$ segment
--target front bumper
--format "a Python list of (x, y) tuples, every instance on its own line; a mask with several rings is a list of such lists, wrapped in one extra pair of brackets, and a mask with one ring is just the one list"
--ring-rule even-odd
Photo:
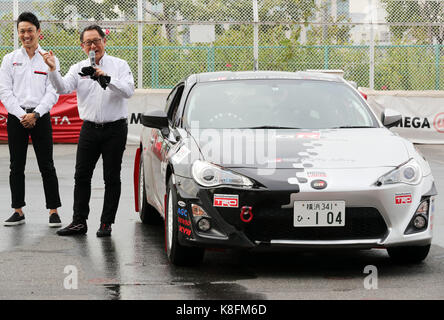
[[(405, 245), (425, 245), (431, 243), (433, 226), (434, 198), (430, 193), (434, 186), (432, 175), (424, 178), (419, 185), (413, 186), (397, 184), (378, 187), (373, 185), (353, 190), (340, 185), (322, 191), (309, 189), (295, 185), (289, 185), (280, 190), (229, 188), (202, 188), (191, 179), (176, 176), (178, 195), (178, 200), (182, 201), (188, 214), (186, 223), (190, 233), (179, 232), (179, 240), (182, 245), (198, 246), (216, 248), (251, 248), (261, 245), (319, 248), (331, 247), (346, 248), (363, 248), (386, 247)], [(346, 204), (345, 220), (345, 227), (293, 227), (293, 202), (298, 200), (344, 200)], [(410, 234), (404, 234), (421, 201), (430, 198), (429, 213), (429, 222), (427, 228), (421, 232)], [(238, 196), (238, 207), (214, 207), (214, 194)], [(207, 214), (206, 218), (211, 221), (211, 229), (206, 232), (199, 230), (198, 222), (203, 216), (193, 216), (191, 204), (199, 205)], [(245, 206), (250, 207), (253, 216), (250, 222), (246, 222), (241, 219), (241, 209)], [(395, 196), (408, 194), (412, 197), (410, 203), (396, 203)]]

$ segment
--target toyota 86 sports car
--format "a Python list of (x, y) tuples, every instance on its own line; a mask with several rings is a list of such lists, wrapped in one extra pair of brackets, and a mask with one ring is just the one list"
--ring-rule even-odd
[(143, 129), (135, 160), (134, 177), (136, 208), (143, 223), (157, 223), (164, 220), (167, 257), (175, 265), (193, 265), (203, 260), (205, 248), (254, 248), (260, 246), (286, 246), (298, 248), (386, 248), (390, 257), (398, 261), (407, 263), (420, 262), (426, 258), (431, 245), (435, 197), (437, 193), (430, 166), (412, 143), (387, 129), (400, 122), (401, 115), (388, 108), (378, 117), (355, 87), (339, 76), (310, 72), (218, 72), (191, 75), (175, 86), (167, 98), (165, 110), (152, 110), (142, 116)]

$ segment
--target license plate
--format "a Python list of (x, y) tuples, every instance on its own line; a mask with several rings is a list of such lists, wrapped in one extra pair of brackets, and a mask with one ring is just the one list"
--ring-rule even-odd
[(345, 226), (345, 201), (294, 201), (294, 227), (324, 227)]

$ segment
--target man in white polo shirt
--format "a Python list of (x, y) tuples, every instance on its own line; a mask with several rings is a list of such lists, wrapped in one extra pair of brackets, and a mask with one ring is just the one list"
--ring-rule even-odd
[[(4, 222), (4, 226), (13, 226), (25, 223), (25, 217), (22, 209), (25, 205), (25, 168), (29, 137), (31, 136), (33, 145), (42, 177), (46, 202), (46, 207), (50, 210), (49, 227), (61, 227), (61, 222), (56, 209), (61, 206), (57, 176), (53, 161), (53, 144), (52, 129), (49, 111), (57, 101), (58, 97), (48, 78), (48, 68), (39, 53), (43, 49), (39, 46), (40, 24), (36, 16), (29, 12), (24, 12), (18, 18), (17, 23), (18, 35), (23, 47), (4, 56), (0, 71), (0, 99), (8, 112), (7, 130), (8, 134), (8, 143), (10, 155), (10, 176), (9, 180), (12, 198), (13, 215)], [(55, 61), (57, 69), (59, 61)]]
[[(77, 100), (80, 119), (84, 120), (79, 139), (76, 158), (74, 195), (73, 214), (73, 222), (68, 226), (56, 232), (62, 236), (83, 234), (87, 232), (87, 219), (90, 211), (89, 204), (91, 193), (91, 180), (95, 166), (100, 156), (102, 156), (105, 191), (100, 227), (96, 234), (99, 237), (110, 236), (118, 207), (121, 190), (120, 172), (123, 155), (125, 149), (128, 130), (127, 117), (127, 100), (134, 94), (134, 79), (127, 62), (121, 59), (107, 55), (105, 51), (106, 39), (103, 31), (98, 25), (91, 25), (83, 30), (80, 37), (82, 49), (90, 58), (73, 65), (63, 78), (57, 70), (55, 57), (52, 51), (41, 54), (49, 67), (49, 79), (59, 94), (65, 94), (77, 90)], [(93, 62), (96, 66), (92, 66), (92, 53), (95, 58)]]

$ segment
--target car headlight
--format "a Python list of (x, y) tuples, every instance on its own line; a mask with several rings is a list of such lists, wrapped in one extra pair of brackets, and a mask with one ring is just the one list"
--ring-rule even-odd
[(246, 187), (253, 187), (253, 182), (249, 179), (241, 175), (224, 169), (218, 166), (202, 161), (198, 160), (193, 163), (192, 170), (192, 175), (195, 181), (200, 185), (207, 187), (214, 187), (222, 185), (230, 185)]
[(387, 184), (402, 183), (414, 185), (418, 184), (421, 180), (422, 174), (420, 167), (416, 160), (410, 158), (410, 160), (402, 164), (393, 170), (384, 175), (378, 179), (377, 183), (378, 185)]

